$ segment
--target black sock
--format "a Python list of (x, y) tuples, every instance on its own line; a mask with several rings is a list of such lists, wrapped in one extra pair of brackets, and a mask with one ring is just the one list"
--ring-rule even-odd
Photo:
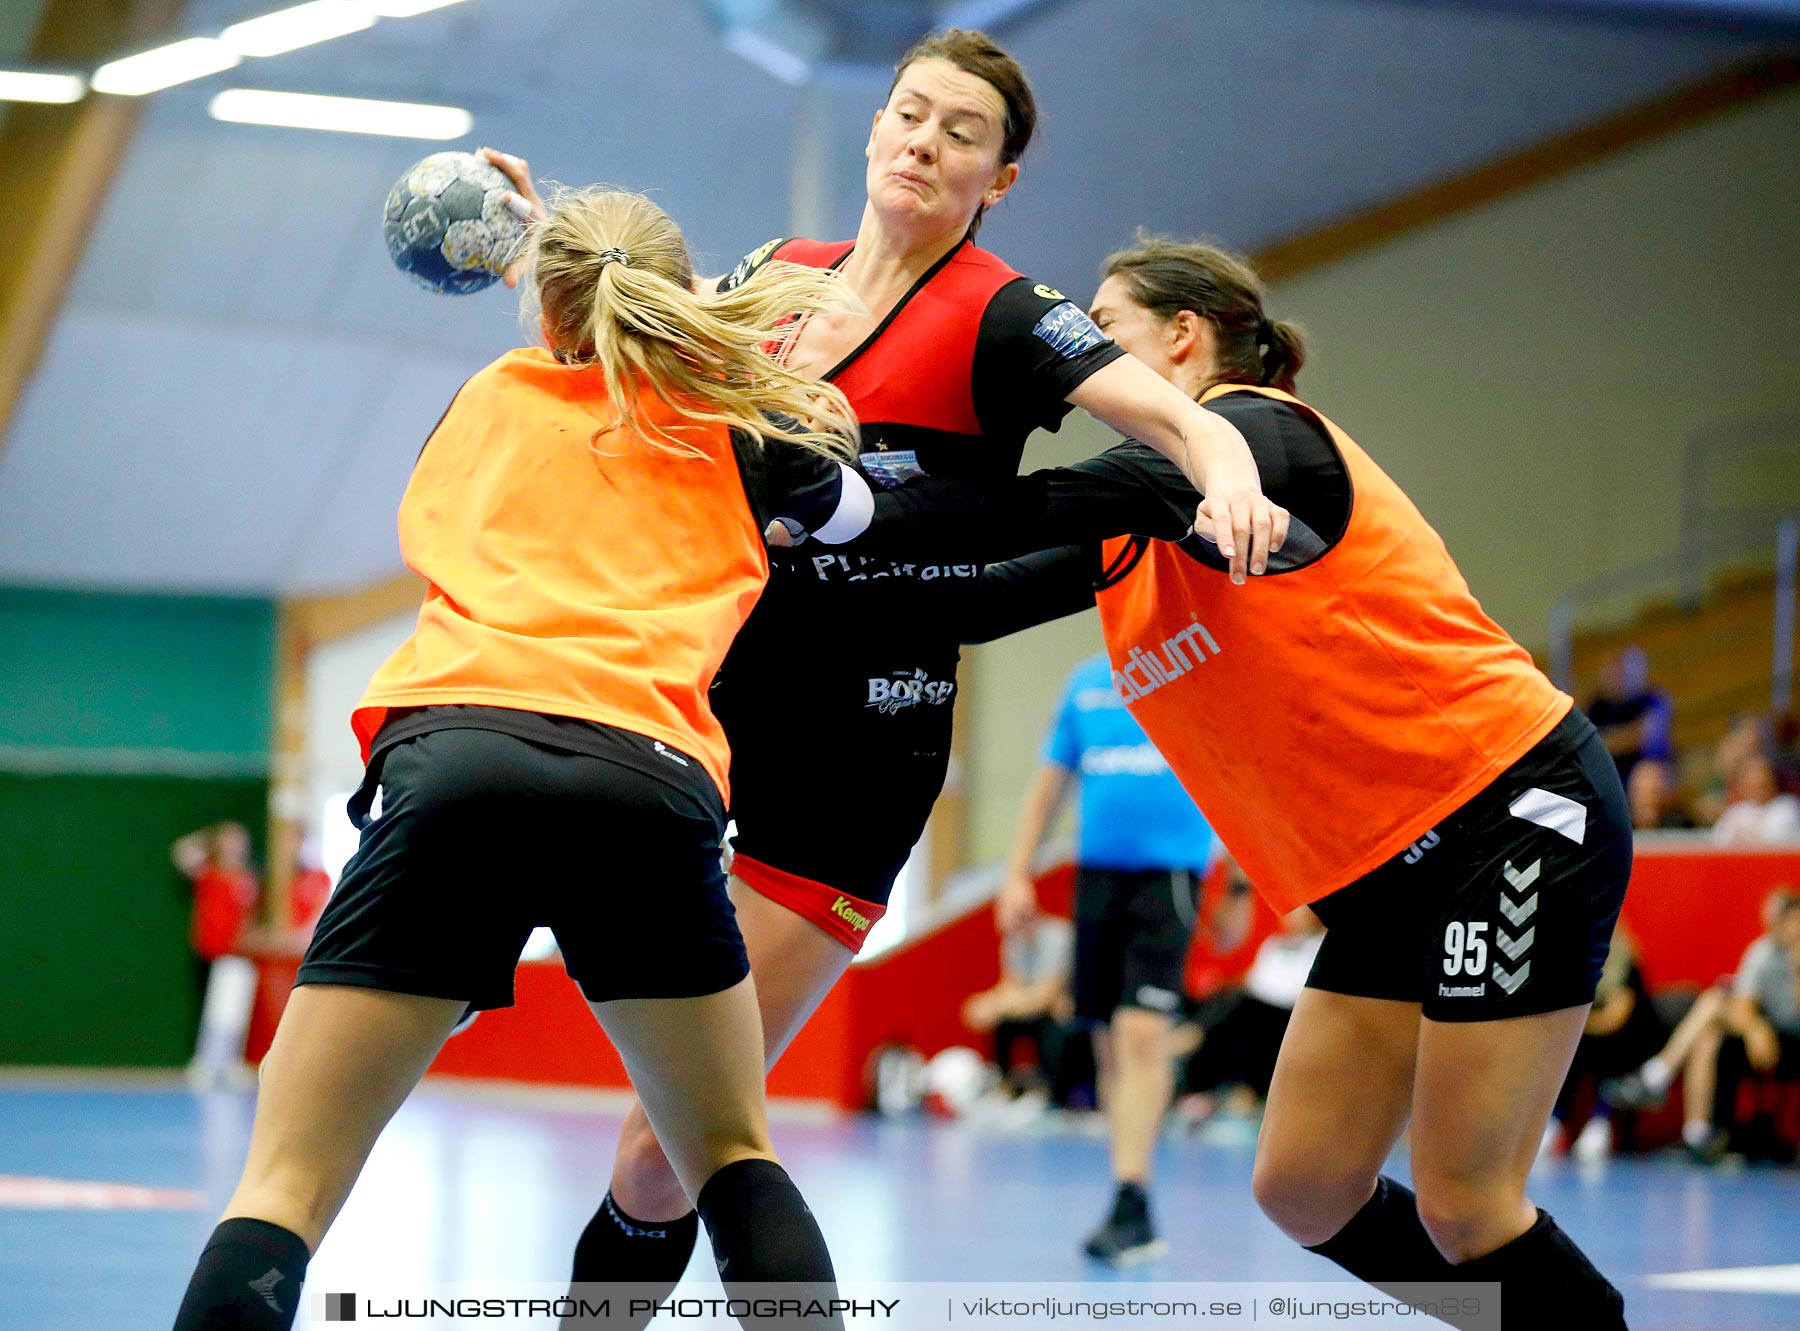
[(1332, 1237), (1308, 1250), (1328, 1258), (1353, 1275), (1380, 1288), (1385, 1283), (1450, 1279), (1451, 1264), (1437, 1251), (1419, 1217), (1415, 1195), (1408, 1187), (1382, 1175), (1370, 1200)]
[(1492, 1252), (1452, 1267), (1452, 1280), (1494, 1282), (1502, 1284), (1502, 1315), (1505, 1328), (1527, 1328), (1532, 1331), (1547, 1325), (1578, 1325), (1586, 1331), (1626, 1331), (1623, 1295), (1593, 1265), (1547, 1212), (1540, 1210), (1531, 1229)]
[(299, 1309), (300, 1292), (310, 1254), (304, 1242), (295, 1234), (279, 1226), (257, 1219), (237, 1217), (221, 1221), (204, 1247), (174, 1323), (174, 1331), (291, 1331)]
[[(1382, 1175), (1370, 1200), (1331, 1238), (1307, 1249), (1328, 1258), (1353, 1275), (1402, 1302), (1435, 1300), (1444, 1296), (1417, 1288), (1421, 1285), (1464, 1279), (1436, 1248), (1419, 1217), (1415, 1194), (1407, 1187)], [(1447, 1317), (1453, 1326), (1462, 1324)]]
[[(764, 1293), (824, 1303), (837, 1297), (834, 1270), (821, 1231), (796, 1186), (778, 1162), (745, 1158), (721, 1168), (706, 1182), (697, 1200), (697, 1209), (706, 1228), (728, 1296), (743, 1286), (781, 1281), (790, 1289)], [(740, 1319), (746, 1328), (803, 1327), (815, 1331), (843, 1327), (841, 1318), (835, 1315), (796, 1318), (754, 1317)], [(748, 1297), (760, 1292), (744, 1287), (740, 1296)]]
[[(562, 1331), (603, 1325), (613, 1331), (639, 1331), (654, 1317), (653, 1304), (664, 1302), (677, 1285), (695, 1249), (700, 1221), (695, 1211), (666, 1222), (639, 1221), (622, 1210), (609, 1191), (579, 1238), (574, 1254), (571, 1281), (573, 1287), (591, 1284), (629, 1285), (629, 1290), (593, 1291), (596, 1296), (610, 1299), (613, 1315), (603, 1320), (564, 1318)], [(571, 1292), (579, 1299), (585, 1291), (576, 1289)]]

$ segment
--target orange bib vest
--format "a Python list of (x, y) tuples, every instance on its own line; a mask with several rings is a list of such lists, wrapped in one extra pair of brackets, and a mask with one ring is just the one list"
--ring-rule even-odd
[[(1235, 586), (1170, 543), (1154, 542), (1133, 572), (1097, 597), (1117, 691), (1263, 896), (1281, 913), (1319, 899), (1377, 868), (1467, 801), (1552, 730), (1573, 706), (1511, 638), (1483, 612), (1439, 537), (1397, 485), (1342, 430), (1290, 395), (1270, 388), (1220, 385), (1203, 394), (1202, 402), (1229, 392), (1252, 392), (1291, 404), (1327, 431), (1348, 467), (1354, 498), (1349, 526), (1340, 542), (1309, 567)], [(1114, 540), (1105, 547), (1109, 565), (1124, 545)]]
[[(352, 718), (365, 758), (389, 708), (458, 703), (505, 707), (600, 722), (668, 743), (699, 761), (727, 799), (728, 747), (706, 695), (724, 655), (767, 581), (768, 562), (727, 429), (715, 425), (678, 431), (688, 452), (620, 430), (594, 435), (615, 419), (598, 369), (562, 365), (543, 349), (511, 351), (467, 382), (427, 443), (400, 503), (399, 528), (403, 558), (429, 585), (414, 633), (377, 672)], [(673, 427), (678, 417), (648, 394), (640, 408), (647, 420)]]

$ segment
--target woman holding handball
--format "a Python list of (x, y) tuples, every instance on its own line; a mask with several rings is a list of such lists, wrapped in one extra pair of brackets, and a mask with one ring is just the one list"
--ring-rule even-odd
[[(1059, 292), (1019, 275), (972, 241), (984, 213), (1014, 187), (1038, 114), (1022, 69), (983, 33), (953, 30), (926, 38), (903, 58), (867, 141), (867, 205), (853, 241), (772, 240), (715, 284), (730, 291), (771, 261), (788, 260), (832, 272), (861, 299), (862, 311), (804, 314), (786, 327), (777, 350), (784, 367), (842, 389), (862, 423), (862, 465), (883, 485), (923, 474), (976, 488), (1015, 475), (1026, 437), (1037, 427), (1055, 429), (1073, 405), (1169, 454), (1205, 496), (1199, 519), (1217, 539), (1239, 583), (1279, 547), (1285, 516), (1262, 496), (1251, 454), (1236, 431), (1120, 350)], [(966, 597), (979, 566), (931, 564), (899, 549), (894, 558), (847, 558), (774, 551), (770, 589), (732, 650), (713, 697), (733, 750), (734, 898), (757, 984), (767, 1059), (775, 1061), (854, 958), (919, 837), (947, 774), (959, 639), (945, 605)], [(579, 1241), (572, 1270), (575, 1281), (678, 1281), (697, 1233), (691, 1207), (642, 1110), (633, 1110), (622, 1135), (609, 1193)], [(834, 795), (823, 799), (792, 782), (795, 751), (819, 752)], [(526, 163), (489, 150), (526, 200), (535, 200)], [(806, 679), (794, 680), (791, 652), (796, 639), (813, 644)]]
[(465, 383), (424, 447), (400, 508), (403, 555), (430, 584), (415, 633), (376, 674), (352, 718), (369, 766), (352, 807), (365, 833), (320, 921), (266, 1062), (245, 1172), (195, 1268), (175, 1328), (291, 1328), (307, 1263), (345, 1200), (375, 1140), (464, 1012), (511, 1005), (513, 967), (534, 925), (553, 928), (569, 969), (625, 1063), (685, 1196), (692, 1198), (733, 1281), (794, 1281), (829, 1291), (834, 1275), (820, 1231), (768, 1142), (756, 997), (719, 862), (729, 759), (707, 686), (768, 577), (762, 533), (771, 520), (829, 541), (860, 531), (870, 508), (866, 485), (834, 456), (853, 454), (856, 424), (842, 393), (780, 367), (761, 349), (784, 316), (843, 308), (842, 286), (809, 269), (781, 264), (729, 293), (695, 295), (687, 246), (669, 217), (639, 195), (594, 191), (561, 195), (533, 234), (534, 292), (548, 349), (512, 351)]

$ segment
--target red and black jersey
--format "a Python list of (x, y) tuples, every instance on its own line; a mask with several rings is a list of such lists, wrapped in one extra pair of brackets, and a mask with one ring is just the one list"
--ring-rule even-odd
[[(771, 551), (770, 586), (727, 656), (712, 698), (731, 747), (739, 855), (880, 905), (920, 832), (945, 779), (961, 626), (946, 611), (979, 585), (981, 564), (838, 555), (819, 546)], [(983, 487), (1015, 476), (1026, 439), (1036, 428), (1057, 429), (1069, 409), (1065, 399), (1088, 377), (1124, 354), (1074, 303), (965, 240), (929, 270), (867, 338), (824, 377), (845, 392), (862, 425), (863, 467), (877, 486), (894, 486), (921, 474)], [(772, 259), (835, 270), (851, 256), (853, 243), (778, 239), (749, 254), (719, 285), (730, 291)], [(874, 801), (868, 817), (844, 817), (836, 804), (807, 794), (820, 775), (853, 801)], [(795, 773), (796, 755), (804, 755), (810, 778)]]
[[(991, 254), (965, 241), (929, 270), (867, 339), (824, 376), (844, 392), (862, 422), (864, 458), (877, 482), (891, 482), (917, 473), (1001, 479), (1016, 473), (1025, 440), (1035, 428), (1056, 430), (1070, 409), (1065, 399), (1089, 375), (1124, 354), (1061, 292), (1025, 278)], [(793, 239), (772, 241), (745, 258), (718, 286), (729, 291), (774, 259), (812, 267), (838, 269), (850, 258), (854, 244)]]

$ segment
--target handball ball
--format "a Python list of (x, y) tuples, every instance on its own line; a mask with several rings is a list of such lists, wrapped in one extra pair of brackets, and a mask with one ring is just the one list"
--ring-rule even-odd
[(384, 210), (384, 239), (396, 267), (424, 287), (448, 294), (470, 294), (498, 282), (521, 248), (528, 228), (507, 206), (506, 198), (513, 185), (503, 173), (483, 159), (467, 152), (442, 152), (428, 156), (407, 170), (389, 193)]

